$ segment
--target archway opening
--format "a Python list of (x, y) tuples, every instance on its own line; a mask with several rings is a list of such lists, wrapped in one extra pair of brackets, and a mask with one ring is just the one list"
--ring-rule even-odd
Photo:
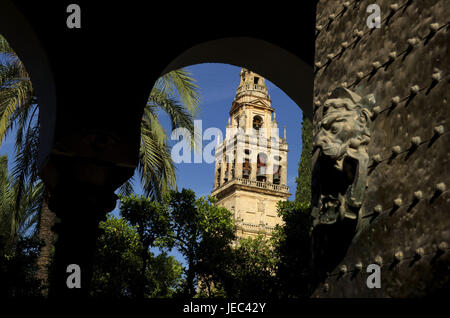
[(264, 153), (259, 153), (257, 156), (257, 166), (256, 179), (257, 181), (266, 182), (267, 178), (266, 173), (267, 175), (267, 155)]
[(257, 115), (253, 117), (253, 126), (252, 124), (254, 130), (259, 131), (261, 127), (262, 129), (263, 123), (263, 118), (262, 120), (261, 116)]
[[(223, 38), (198, 44), (182, 53), (176, 58), (162, 71), (162, 75), (174, 70), (193, 65), (205, 63), (218, 63), (234, 65), (240, 67), (245, 67), (261, 75), (265, 78), (269, 79), (287, 95), (301, 108), (306, 118), (312, 120), (313, 110), (312, 106), (313, 96), (313, 84), (314, 80), (313, 67), (290, 52), (276, 45), (263, 40), (246, 37), (231, 37), (229, 38)], [(257, 85), (261, 82), (259, 78), (253, 78), (254, 84)]]

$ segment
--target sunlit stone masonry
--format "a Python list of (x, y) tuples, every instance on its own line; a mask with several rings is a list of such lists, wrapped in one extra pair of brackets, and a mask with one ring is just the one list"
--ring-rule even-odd
[(212, 194), (218, 198), (217, 204), (226, 208), (233, 212), (237, 227), (237, 238), (244, 238), (261, 234), (270, 236), (276, 224), (281, 224), (282, 220), (278, 217), (276, 207), (278, 201), (285, 200), (291, 195), (286, 184), (287, 172), (287, 159), (288, 147), (285, 128), (281, 139), (274, 109), (263, 77), (242, 67), (240, 74), (241, 79), (229, 115), (225, 138), (216, 148), (214, 187)]

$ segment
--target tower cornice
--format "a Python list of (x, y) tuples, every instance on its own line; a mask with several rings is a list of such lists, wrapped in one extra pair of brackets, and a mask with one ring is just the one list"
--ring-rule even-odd
[(270, 99), (262, 98), (255, 98), (254, 100), (247, 102), (238, 102), (234, 101), (233, 100), (231, 109), (229, 113), (231, 115), (236, 113), (241, 107), (246, 106), (257, 108), (265, 110), (270, 110), (268, 111), (274, 112), (275, 110), (272, 106), (262, 105), (255, 104), (255, 101), (261, 100), (262, 101), (266, 101), (270, 104), (271, 104), (271, 100)]

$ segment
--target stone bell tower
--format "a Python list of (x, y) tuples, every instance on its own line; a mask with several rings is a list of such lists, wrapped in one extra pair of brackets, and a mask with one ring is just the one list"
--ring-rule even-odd
[(280, 135), (274, 109), (271, 105), (270, 96), (263, 77), (242, 67), (240, 74), (241, 78), (229, 115), (225, 139), (216, 147), (215, 176), (212, 194), (218, 198), (218, 205), (222, 206), (233, 212), (236, 221), (238, 238), (244, 238), (260, 234), (270, 235), (276, 224), (280, 224), (282, 220), (278, 217), (276, 206), (278, 201), (285, 200), (291, 195), (286, 184), (287, 172), (287, 156), (288, 148), (285, 128), (282, 139)]

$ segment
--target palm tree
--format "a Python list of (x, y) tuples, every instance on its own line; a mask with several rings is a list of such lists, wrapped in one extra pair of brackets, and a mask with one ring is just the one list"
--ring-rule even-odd
[(39, 120), (37, 115), (38, 107), (30, 79), (23, 64), (4, 38), (0, 34), (0, 61), (4, 60), (0, 65), (0, 147), (7, 133), (15, 129), (16, 135), (15, 149), (16, 155), (13, 173), (17, 189), (16, 196), (16, 204), (17, 206), (25, 192), (26, 184), (33, 184), (38, 181), (37, 166), (36, 162), (37, 157), (39, 134)]
[[(13, 200), (14, 206), (9, 209), (15, 209), (14, 213), (10, 213), (11, 217), (16, 216), (16, 220), (12, 219), (11, 223), (13, 227), (21, 227), (19, 215), (23, 202), (28, 200), (30, 195), (38, 195), (32, 200), (42, 201), (42, 191), (43, 187), (38, 180), (36, 165), (38, 146), (38, 130), (37, 107), (36, 100), (29, 76), (23, 64), (4, 38), (0, 34), (0, 70), (0, 147), (7, 133), (15, 129), (16, 137), (15, 147), (16, 155), (12, 176), (14, 183)], [(35, 193), (30, 192), (35, 185), (40, 190)], [(32, 228), (37, 218), (33, 217), (34, 222), (30, 223), (27, 227)]]
[[(198, 87), (195, 82), (190, 73), (183, 69), (179, 69), (168, 73), (159, 78), (151, 91), (144, 113), (141, 123), (141, 142), (140, 146), (138, 170), (145, 195), (155, 200), (160, 200), (163, 194), (168, 192), (171, 189), (176, 189), (176, 176), (175, 169), (171, 157), (170, 148), (167, 143), (168, 137), (158, 118), (158, 112), (163, 111), (169, 116), (171, 123), (171, 129), (182, 127), (186, 128), (192, 135), (191, 144), (195, 147), (198, 136), (194, 136), (194, 130), (193, 117), (197, 111), (199, 106), (199, 98)], [(130, 194), (132, 187), (131, 179), (121, 187), (120, 192), (123, 194)], [(175, 99), (179, 95), (180, 103)]]
[[(167, 141), (168, 137), (158, 118), (158, 112), (162, 110), (167, 113), (171, 121), (172, 129), (179, 127), (185, 127), (193, 134), (194, 129), (193, 118), (199, 106), (199, 96), (198, 87), (190, 73), (185, 70), (181, 69), (166, 74), (159, 78), (150, 94), (141, 123), (141, 138), (138, 171), (142, 185), (146, 195), (154, 200), (158, 200), (170, 189), (176, 188), (176, 176)], [(27, 184), (34, 184), (39, 181), (37, 165), (37, 158), (39, 134), (39, 122), (37, 101), (28, 75), (23, 64), (4, 38), (0, 34), (0, 146), (7, 133), (16, 128), (16, 155), (13, 172), (13, 177), (15, 181), (15, 204), (17, 209), (22, 199), (27, 193)], [(45, 187), (41, 186), (43, 189), (39, 193), (42, 204), (38, 214), (39, 226), (39, 237), (43, 242), (38, 261), (38, 277), (45, 283), (48, 278), (48, 270), (54, 238), (51, 228), (55, 222), (55, 214), (47, 207)], [(128, 180), (120, 189), (121, 194), (129, 194), (133, 191), (132, 180)]]
[[(40, 252), (37, 277), (46, 281), (47, 273), (53, 239), (53, 234), (50, 229), (54, 222), (54, 215), (47, 207), (44, 197), (45, 189), (38, 177), (37, 164), (37, 157), (39, 141), (39, 128), (38, 107), (31, 82), (24, 65), (5, 39), (0, 34), (0, 147), (7, 134), (15, 130), (15, 149), (16, 155), (12, 174), (14, 192), (5, 192), (1, 199), (3, 203), (10, 207), (2, 215), (2, 224), (10, 224), (11, 229), (8, 236), (10, 241), (17, 239), (14, 228), (20, 230), (23, 226), (28, 231), (33, 231), (33, 235), (38, 235), (44, 244)], [(29, 200), (39, 202), (39, 206), (26, 212), (26, 218), (21, 204)], [(38, 233), (39, 223), (45, 229)], [(21, 223), (26, 221), (27, 226)], [(35, 185), (37, 190), (32, 190)]]
[(20, 200), (18, 208), (16, 206), (16, 191), (15, 182), (8, 172), (8, 161), (7, 156), (0, 156), (0, 243), (3, 248), (3, 252), (11, 251), (14, 244), (20, 237), (24, 237), (28, 235), (34, 235), (35, 233), (31, 231), (34, 223), (35, 225), (38, 212), (41, 207), (41, 199), (43, 187), (42, 183), (30, 184), (26, 186), (25, 193)]

